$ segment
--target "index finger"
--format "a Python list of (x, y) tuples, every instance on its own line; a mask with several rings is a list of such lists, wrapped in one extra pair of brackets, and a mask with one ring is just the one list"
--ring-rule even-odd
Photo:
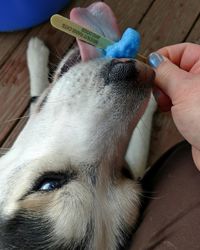
[(180, 43), (182, 44), (178, 44), (165, 47), (158, 50), (159, 51), (157, 52), (166, 57), (171, 61), (182, 69), (189, 72), (194, 73), (200, 73), (200, 45), (189, 43)]

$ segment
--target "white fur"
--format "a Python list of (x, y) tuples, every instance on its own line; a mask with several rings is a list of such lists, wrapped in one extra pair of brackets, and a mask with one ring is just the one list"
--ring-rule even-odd
[[(140, 188), (135, 181), (123, 176), (121, 170), (124, 163), (124, 155), (133, 129), (148, 102), (148, 97), (144, 97), (141, 102), (132, 108), (133, 94), (137, 97), (137, 93), (120, 92), (115, 89), (112, 84), (105, 84), (104, 79), (99, 77), (98, 73), (110, 60), (106, 59), (81, 63), (73, 67), (65, 74), (58, 79), (58, 74), (48, 95), (45, 105), (33, 111), (28, 122), (11, 149), (5, 156), (0, 159), (0, 216), (7, 219), (12, 217), (20, 209), (40, 212), (48, 218), (53, 226), (52, 233), (49, 237), (55, 237), (55, 244), (66, 243), (71, 240), (79, 240), (84, 236), (89, 221), (92, 220), (94, 227), (91, 233), (93, 237), (89, 249), (102, 250), (102, 249), (111, 250), (116, 249), (117, 245), (121, 239), (123, 230), (133, 226), (138, 216)], [(40, 40), (35, 38), (30, 41), (27, 54), (30, 73), (31, 96), (39, 96), (48, 85), (48, 50)], [(144, 127), (140, 125), (140, 133), (147, 137), (144, 145), (137, 146), (142, 139), (138, 133), (129, 146), (129, 150), (136, 158), (128, 159), (133, 172), (139, 172), (134, 164), (138, 165), (140, 169), (140, 174), (146, 162), (150, 135), (151, 122), (154, 108), (153, 103), (143, 118)], [(74, 170), (77, 174), (77, 178), (61, 188), (52, 192), (40, 194), (36, 192), (27, 195), (34, 183), (43, 173), (52, 171), (57, 172), (61, 171), (67, 173)], [(97, 179), (96, 183), (91, 183), (93, 174)], [(43, 94), (37, 104), (42, 101), (45, 94)]]
[(140, 178), (144, 176), (145, 171), (147, 168), (147, 164), (149, 153), (149, 149), (151, 137), (152, 123), (154, 113), (157, 107), (157, 105), (153, 96), (152, 94), (148, 106), (134, 131), (131, 139), (129, 145), (125, 158), (131, 170), (136, 178)]
[(47, 88), (49, 84), (48, 78), (49, 68), (48, 70), (49, 51), (48, 49), (41, 40), (36, 37), (30, 40), (27, 51), (27, 60), (30, 78), (31, 96), (40, 96), (43, 91)]

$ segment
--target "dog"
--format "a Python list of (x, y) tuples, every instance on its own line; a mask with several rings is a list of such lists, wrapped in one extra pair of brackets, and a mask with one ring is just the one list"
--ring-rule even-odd
[[(151, 88), (154, 77), (154, 71), (148, 66), (136, 60), (128, 59), (95, 58), (81, 61), (79, 48), (72, 49), (63, 59), (56, 70), (53, 82), (49, 86), (48, 77), (48, 63), (49, 51), (42, 41), (37, 38), (32, 38), (28, 45), (27, 57), (30, 74), (30, 85), (32, 102), (29, 120), (12, 147), (0, 160), (0, 249), (7, 250), (15, 249), (20, 250), (26, 249), (33, 250), (72, 250), (85, 249), (104, 250), (125, 249), (136, 223), (139, 213), (141, 188), (133, 174), (138, 173), (136, 163), (140, 166), (145, 164), (137, 157), (127, 156), (130, 169), (125, 162), (125, 156), (129, 144), (128, 155), (134, 155), (134, 148), (138, 146), (139, 134), (130, 141), (134, 129), (139, 127), (138, 123), (147, 108), (151, 94)], [(150, 129), (151, 124), (153, 105), (150, 105), (145, 114)], [(146, 158), (148, 146), (144, 146), (140, 152)], [(109, 8), (103, 3), (96, 3), (95, 6), (99, 8)], [(147, 135), (145, 143), (148, 144), (149, 139)]]

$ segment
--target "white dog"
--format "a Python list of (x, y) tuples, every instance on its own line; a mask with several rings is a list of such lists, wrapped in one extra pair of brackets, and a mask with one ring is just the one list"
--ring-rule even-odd
[[(138, 131), (130, 144), (127, 159), (132, 172), (139, 176), (145, 166), (147, 158), (152, 115), (155, 107), (154, 103), (150, 105), (141, 123), (136, 127), (146, 108), (149, 101), (154, 73), (150, 67), (136, 60), (126, 59), (97, 59), (80, 61), (79, 50), (75, 48), (64, 58), (58, 67), (52, 84), (48, 88), (48, 59), (49, 51), (39, 39), (35, 38), (30, 41), (28, 49), (28, 64), (30, 72), (31, 93), (32, 97), (41, 96), (32, 104), (30, 117), (28, 122), (9, 152), (0, 159), (0, 249), (10, 250), (15, 249), (45, 250), (84, 249), (104, 250), (124, 249), (130, 237), (139, 213), (140, 187), (130, 172), (125, 166), (125, 155), (133, 130)], [(94, 14), (94, 8), (110, 10), (104, 3), (96, 3), (88, 10)], [(81, 47), (81, 54), (83, 58), (83, 51)]]

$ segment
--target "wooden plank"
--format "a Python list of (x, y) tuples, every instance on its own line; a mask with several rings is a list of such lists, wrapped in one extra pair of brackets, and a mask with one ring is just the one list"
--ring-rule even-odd
[(16, 32), (8, 33), (0, 33), (0, 67), (11, 54), (18, 45), (20, 42), (28, 32), (27, 30), (25, 31)]
[(191, 31), (186, 39), (187, 42), (191, 42), (193, 43), (200, 44), (200, 16), (197, 20), (197, 21)]
[(105, 0), (104, 2), (108, 4), (111, 7), (115, 14), (117, 18), (119, 26), (122, 31), (126, 28), (129, 27), (137, 27), (139, 23), (148, 9), (150, 7), (154, 0), (142, 0), (144, 1), (138, 0), (134, 0), (130, 1), (126, 0), (117, 0), (119, 1), (113, 0)]
[[(46, 42), (51, 49), (51, 58), (55, 64), (57, 63), (63, 55), (73, 43), (74, 39), (66, 34), (55, 29), (48, 23), (44, 24), (31, 30), (25, 37), (20, 44), (12, 54), (9, 59), (3, 65), (0, 69), (0, 101), (1, 99), (0, 108), (0, 145), (6, 136), (13, 128), (15, 124), (14, 120), (19, 117), (23, 113), (26, 108), (28, 104), (29, 99), (29, 95), (28, 72), (26, 62), (26, 51), (28, 42), (32, 36), (37, 36)], [(70, 9), (75, 6), (86, 6), (92, 2), (91, 0), (81, 0), (77, 1), (74, 1), (64, 13), (65, 15), (69, 15)]]
[(139, 27), (139, 31), (141, 32), (142, 40), (142, 44), (141, 51), (144, 55), (148, 55), (151, 52), (156, 50), (161, 47), (171, 44), (178, 43), (182, 42), (187, 34), (198, 15), (200, 11), (200, 5), (199, 0), (183, 1), (185, 0), (167, 0), (169, 1), (161, 0), (156, 0), (152, 6), (148, 13), (144, 18)]

